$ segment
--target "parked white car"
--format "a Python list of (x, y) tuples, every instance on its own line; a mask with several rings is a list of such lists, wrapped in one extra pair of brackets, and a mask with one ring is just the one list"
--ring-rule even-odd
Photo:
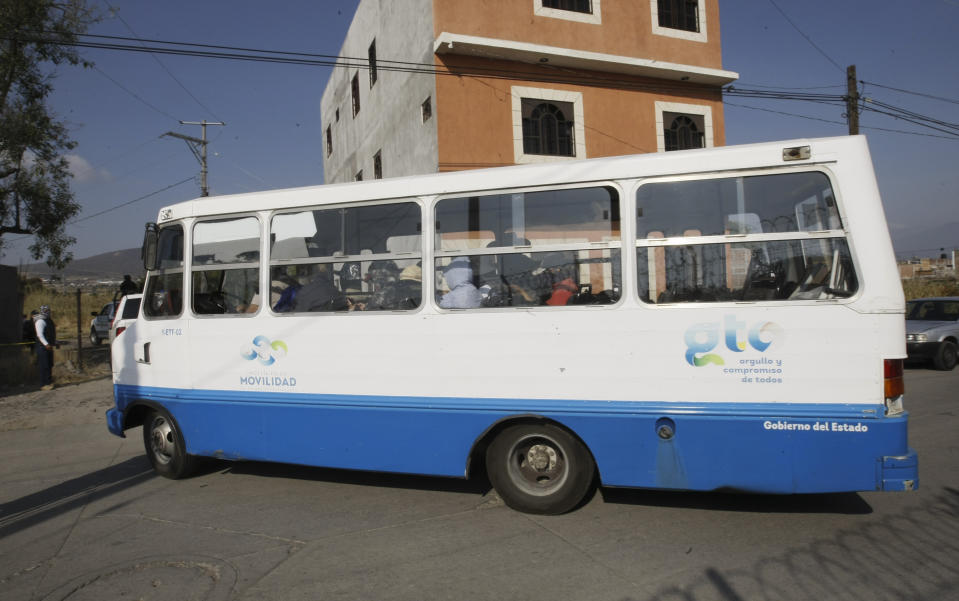
[(116, 314), (109, 329), (109, 340), (111, 344), (128, 326), (138, 318), (143, 294), (130, 294), (121, 299), (116, 310)]

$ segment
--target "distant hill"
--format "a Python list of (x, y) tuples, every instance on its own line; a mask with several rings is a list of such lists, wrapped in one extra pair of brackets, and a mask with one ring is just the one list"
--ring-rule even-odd
[[(144, 272), (140, 255), (140, 248), (133, 248), (105, 253), (82, 259), (73, 259), (61, 273), (65, 276), (104, 279), (122, 279), (123, 275), (130, 274), (135, 280), (142, 277)], [(54, 272), (44, 263), (35, 263), (23, 266), (23, 272), (35, 275), (49, 275)]]

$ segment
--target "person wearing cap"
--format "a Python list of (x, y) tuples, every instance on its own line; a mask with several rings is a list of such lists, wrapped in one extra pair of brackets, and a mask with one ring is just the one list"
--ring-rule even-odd
[(35, 347), (37, 355), (42, 390), (50, 390), (54, 387), (52, 380), (52, 370), (54, 358), (53, 350), (56, 345), (56, 331), (49, 306), (42, 304), (34, 321), (36, 337)]
[(446, 309), (462, 309), (479, 307), (482, 301), (482, 295), (472, 282), (473, 274), (469, 261), (466, 257), (455, 257), (445, 269), (443, 273), (450, 291), (441, 297), (439, 303), (440, 307)]

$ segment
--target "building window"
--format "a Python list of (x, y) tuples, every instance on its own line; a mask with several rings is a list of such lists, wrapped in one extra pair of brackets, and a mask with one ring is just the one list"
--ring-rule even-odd
[(553, 18), (592, 24), (601, 24), (601, 0), (533, 0), (533, 6), (534, 16)]
[(542, 7), (578, 12), (583, 13), (591, 13), (592, 11), (591, 0), (542, 0)]
[(354, 181), (363, 181), (363, 171), (361, 170), (357, 172), (355, 176)]
[(703, 148), (705, 144), (704, 126), (702, 124), (702, 116), (697, 115), (693, 116), (673, 113), (664, 113), (664, 142), (666, 151), (680, 150), (698, 148)]
[(360, 111), (360, 103), (359, 86), (358, 73), (353, 76), (351, 87), (353, 116), (355, 117)]
[(333, 143), (331, 126), (329, 124), (326, 130), (326, 147), (327, 157), (331, 156), (333, 149)]
[(705, 0), (650, 0), (652, 23), (652, 29), (654, 34), (700, 42), (707, 42), (707, 37)]
[(369, 47), (368, 52), (369, 73), (370, 81), (370, 88), (372, 88), (377, 79), (376, 45), (375, 39)]
[(698, 0), (658, 0), (658, 22), (661, 27), (677, 29), (693, 32), (699, 32), (698, 5)]
[(515, 86), (511, 88), (512, 96), (514, 142), (514, 159), (516, 163), (542, 162), (586, 157), (582, 94), (577, 92)]
[(525, 154), (568, 156), (575, 156), (572, 114), (572, 104), (567, 102), (544, 102), (538, 99), (522, 99), (523, 119), (523, 149)]
[(431, 97), (428, 97), (422, 104), (422, 119), (424, 123), (431, 119), (432, 114)]
[(381, 151), (377, 151), (373, 158), (374, 179), (382, 179), (383, 176), (382, 171), (382, 164)]
[(680, 103), (656, 102), (655, 106), (657, 127), (657, 151), (666, 151), (710, 147), (714, 147), (713, 127), (710, 106)]

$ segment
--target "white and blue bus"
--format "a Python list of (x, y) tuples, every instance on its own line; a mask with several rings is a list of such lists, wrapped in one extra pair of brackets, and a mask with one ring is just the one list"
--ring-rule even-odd
[(462, 478), (483, 471), (507, 505), (527, 512), (558, 513), (574, 509), (598, 486), (795, 493), (915, 489), (918, 483), (918, 460), (907, 439), (907, 414), (903, 411), (904, 298), (865, 138), (842, 137), (510, 167), (196, 199), (164, 208), (145, 234), (144, 259), (148, 272), (140, 318), (113, 343), (114, 407), (106, 418), (114, 435), (142, 425), (146, 453), (157, 472), (172, 479), (186, 476), (199, 456)]

